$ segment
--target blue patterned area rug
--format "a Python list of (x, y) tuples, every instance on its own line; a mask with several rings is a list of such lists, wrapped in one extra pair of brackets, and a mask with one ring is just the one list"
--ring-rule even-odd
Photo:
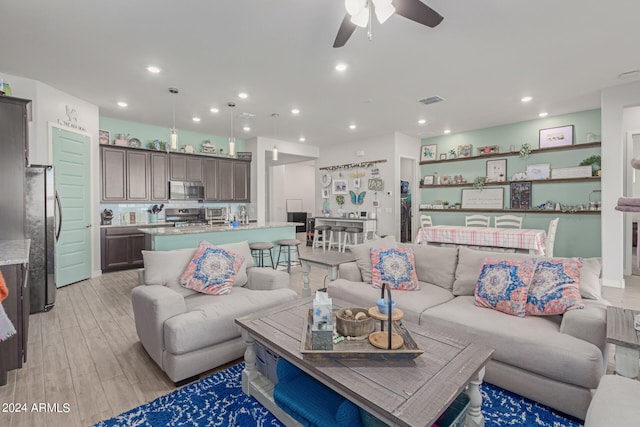
[[(94, 425), (98, 427), (123, 426), (146, 426), (159, 427), (163, 426), (232, 427), (282, 427), (281, 423), (257, 401), (243, 393), (241, 387), (241, 373), (245, 364), (241, 363), (214, 374), (129, 411)], [(546, 407), (489, 384), (482, 384), (483, 404), (482, 411), (486, 418), (485, 427), (507, 426), (579, 427), (580, 423), (576, 420), (567, 418)]]

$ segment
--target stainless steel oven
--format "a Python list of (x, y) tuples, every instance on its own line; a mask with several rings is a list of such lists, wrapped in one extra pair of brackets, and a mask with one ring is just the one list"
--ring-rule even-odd
[(176, 181), (169, 181), (169, 196), (170, 200), (204, 200), (204, 186), (202, 182)]

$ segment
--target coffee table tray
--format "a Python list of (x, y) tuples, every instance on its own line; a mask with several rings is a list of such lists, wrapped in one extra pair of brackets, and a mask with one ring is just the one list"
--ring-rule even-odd
[[(404, 342), (403, 346), (395, 350), (383, 349), (377, 348), (370, 344), (367, 338), (355, 340), (345, 340), (333, 345), (333, 350), (313, 350), (312, 326), (313, 324), (313, 309), (308, 309), (308, 315), (304, 320), (303, 332), (301, 342), (301, 353), (306, 361), (354, 360), (391, 360), (414, 359), (424, 352), (419, 347), (401, 321), (396, 321), (392, 322), (393, 332), (399, 335), (403, 338)], [(336, 309), (333, 313), (335, 325)]]

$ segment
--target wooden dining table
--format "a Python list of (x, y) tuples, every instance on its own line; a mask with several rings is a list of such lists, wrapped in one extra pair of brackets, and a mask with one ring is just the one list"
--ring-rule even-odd
[(416, 243), (421, 244), (449, 244), (488, 247), (509, 248), (524, 250), (528, 250), (530, 254), (541, 255), (545, 255), (546, 235), (546, 231), (541, 229), (527, 229), (505, 228), (481, 227), (472, 227), (448, 225), (437, 225), (439, 226), (426, 227), (420, 228), (417, 234)]

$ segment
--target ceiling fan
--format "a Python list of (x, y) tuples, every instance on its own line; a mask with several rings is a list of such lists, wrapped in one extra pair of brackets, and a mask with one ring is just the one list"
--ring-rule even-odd
[(384, 23), (389, 17), (395, 13), (409, 19), (421, 24), (432, 28), (438, 25), (444, 18), (431, 8), (419, 0), (345, 0), (345, 6), (347, 13), (344, 18), (339, 29), (335, 40), (333, 46), (335, 48), (344, 46), (357, 27), (369, 27), (368, 35), (371, 40), (371, 27), (372, 15), (374, 11), (379, 22)]

